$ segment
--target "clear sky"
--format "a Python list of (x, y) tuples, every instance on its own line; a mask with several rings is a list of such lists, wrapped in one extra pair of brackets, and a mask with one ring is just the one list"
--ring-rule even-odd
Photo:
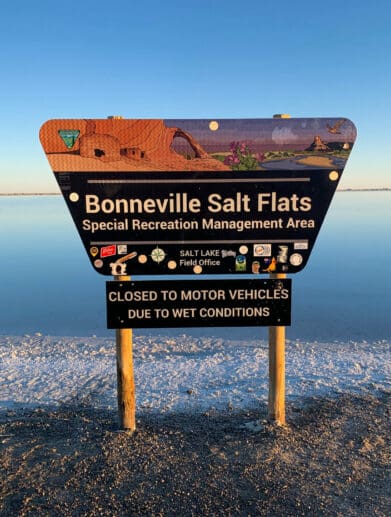
[(109, 115), (121, 115), (126, 118), (267, 118), (276, 113), (288, 113), (295, 117), (347, 117), (356, 124), (358, 137), (342, 179), (341, 187), (391, 187), (390, 146), (389, 122), (391, 117), (391, 3), (387, 0), (366, 1), (360, 0), (297, 1), (287, 0), (198, 0), (193, 2), (173, 0), (76, 0), (15, 0), (2, 3), (0, 15), (0, 115), (0, 192), (58, 192), (52, 172), (39, 142), (38, 134), (41, 124), (50, 118), (105, 118)]

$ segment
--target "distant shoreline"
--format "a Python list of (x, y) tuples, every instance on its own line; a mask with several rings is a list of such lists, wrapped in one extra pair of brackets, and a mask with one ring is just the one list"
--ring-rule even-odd
[(378, 187), (374, 188), (349, 188), (337, 189), (337, 192), (370, 192), (387, 191), (391, 191), (391, 187)]
[(0, 193), (0, 196), (7, 196), (12, 197), (12, 196), (16, 197), (21, 196), (59, 196), (61, 195), (60, 191), (59, 193)]
[[(337, 192), (378, 192), (391, 191), (391, 187), (376, 187), (374, 188), (349, 188), (337, 189)], [(31, 193), (15, 192), (13, 193), (0, 193), (0, 196), (6, 197), (6, 196), (10, 197), (33, 196), (61, 196), (61, 192), (55, 193), (52, 192), (48, 193)]]

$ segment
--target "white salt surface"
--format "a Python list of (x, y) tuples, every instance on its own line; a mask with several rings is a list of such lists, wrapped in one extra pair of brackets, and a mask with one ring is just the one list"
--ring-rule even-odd
[[(134, 341), (134, 365), (136, 382), (137, 412), (174, 412), (249, 409), (267, 401), (268, 385), (268, 345), (263, 341), (196, 337), (183, 334), (175, 337), (157, 336), (135, 336)], [(114, 339), (104, 338), (49, 337), (38, 334), (19, 337), (0, 336), (0, 408), (25, 407), (84, 403), (103, 408), (116, 408), (116, 367)], [(372, 342), (331, 342), (327, 343), (288, 341), (286, 347), (286, 390), (288, 402), (298, 398), (332, 396), (344, 392), (359, 392), (390, 391), (390, 341), (380, 340)]]

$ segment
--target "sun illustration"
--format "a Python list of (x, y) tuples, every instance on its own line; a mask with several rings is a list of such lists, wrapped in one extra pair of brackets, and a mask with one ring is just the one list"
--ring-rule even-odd
[(219, 126), (218, 122), (213, 120), (209, 124), (209, 129), (212, 131), (216, 131), (219, 127)]

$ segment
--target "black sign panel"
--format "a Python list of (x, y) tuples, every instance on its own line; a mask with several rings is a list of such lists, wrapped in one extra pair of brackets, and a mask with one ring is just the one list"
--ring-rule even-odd
[(156, 328), (179, 327), (238, 326), (251, 326), (290, 325), (291, 315), (291, 279), (263, 280), (259, 279), (253, 280), (239, 279), (237, 280), (208, 280), (128, 282), (112, 281), (106, 283), (107, 307), (107, 320), (108, 328)]
[(335, 190), (337, 182), (331, 170), (301, 171), (277, 171), (266, 172), (222, 173), (122, 173), (120, 180), (117, 173), (105, 173), (104, 178), (89, 173), (69, 174), (59, 173), (57, 177), (72, 215), (92, 264), (98, 272), (108, 275), (227, 274), (283, 272), (296, 273), (305, 266)]
[(345, 118), (178, 120), (151, 120), (111, 118), (107, 119), (75, 119), (47, 121), (41, 128), (40, 139), (91, 262), (96, 271), (105, 275), (251, 274), (294, 273), (304, 269), (356, 138), (354, 123)]

